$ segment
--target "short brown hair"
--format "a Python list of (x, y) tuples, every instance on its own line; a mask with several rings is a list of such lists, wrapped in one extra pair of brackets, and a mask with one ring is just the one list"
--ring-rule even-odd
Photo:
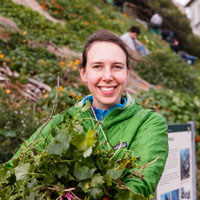
[(140, 32), (141, 32), (139, 27), (138, 26), (134, 26), (134, 25), (130, 27), (129, 32), (137, 33), (139, 36)]
[(130, 60), (134, 60), (134, 59), (131, 53), (129, 48), (128, 47), (118, 36), (111, 32), (107, 30), (100, 30), (95, 32), (91, 35), (90, 35), (86, 41), (83, 52), (82, 57), (82, 62), (80, 66), (84, 68), (86, 67), (87, 61), (87, 55), (91, 45), (95, 42), (109, 42), (117, 44), (124, 52), (126, 56), (126, 61), (127, 69), (129, 66)]

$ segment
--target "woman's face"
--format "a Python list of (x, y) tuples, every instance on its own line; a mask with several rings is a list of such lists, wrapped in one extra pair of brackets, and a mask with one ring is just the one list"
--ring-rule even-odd
[(87, 83), (89, 89), (93, 96), (93, 106), (96, 108), (103, 109), (107, 110), (112, 107), (117, 103), (120, 103), (122, 93), (124, 92), (129, 75), (129, 70), (126, 65), (126, 55), (124, 51), (117, 44), (109, 42), (94, 42), (91, 46), (88, 52), (87, 57), (87, 61), (86, 68), (80, 67), (80, 74), (83, 81)]

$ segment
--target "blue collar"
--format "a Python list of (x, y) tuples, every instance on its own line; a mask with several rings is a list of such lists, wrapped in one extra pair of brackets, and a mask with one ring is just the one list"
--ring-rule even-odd
[[(120, 108), (124, 108), (126, 104), (127, 101), (125, 97), (122, 97), (121, 99), (121, 103), (118, 103), (116, 104), (111, 108), (107, 110), (102, 109), (98, 109), (93, 107), (95, 113), (98, 120), (99, 121), (103, 120), (104, 117), (115, 108), (120, 107)], [(92, 95), (90, 95), (83, 99), (83, 104), (85, 104), (87, 100), (89, 100), (92, 106), (93, 99)]]

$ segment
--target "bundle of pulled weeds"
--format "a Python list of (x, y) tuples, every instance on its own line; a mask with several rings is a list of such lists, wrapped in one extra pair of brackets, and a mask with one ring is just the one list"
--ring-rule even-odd
[[(66, 199), (70, 200), (109, 199), (122, 200), (126, 199), (143, 200), (151, 199), (152, 197), (147, 198), (140, 194), (135, 193), (123, 183), (124, 177), (128, 176), (137, 175), (139, 179), (143, 177), (140, 172), (144, 169), (138, 165), (139, 159), (134, 156), (132, 152), (120, 147), (116, 150), (111, 146), (111, 150), (107, 150), (106, 145), (110, 142), (100, 142), (98, 139), (98, 135), (94, 133), (97, 130), (88, 130), (86, 134), (82, 134), (82, 127), (78, 120), (67, 119), (65, 123), (57, 126), (51, 131), (52, 139), (41, 152), (37, 152), (37, 147), (45, 142), (46, 138), (34, 141), (23, 150), (18, 158), (12, 160), (12, 167), (9, 167), (5, 164), (0, 167), (0, 200), (19, 200), (23, 199), (30, 200), (50, 200), (57, 199), (62, 200)], [(121, 151), (123, 151), (123, 155), (121, 159), (117, 159), (114, 157)]]

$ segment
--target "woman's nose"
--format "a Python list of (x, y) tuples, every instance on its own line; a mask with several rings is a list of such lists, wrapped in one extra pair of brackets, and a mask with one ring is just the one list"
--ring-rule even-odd
[(113, 77), (112, 72), (110, 68), (105, 69), (107, 68), (105, 68), (103, 76), (103, 80), (105, 81), (109, 81), (113, 80)]

